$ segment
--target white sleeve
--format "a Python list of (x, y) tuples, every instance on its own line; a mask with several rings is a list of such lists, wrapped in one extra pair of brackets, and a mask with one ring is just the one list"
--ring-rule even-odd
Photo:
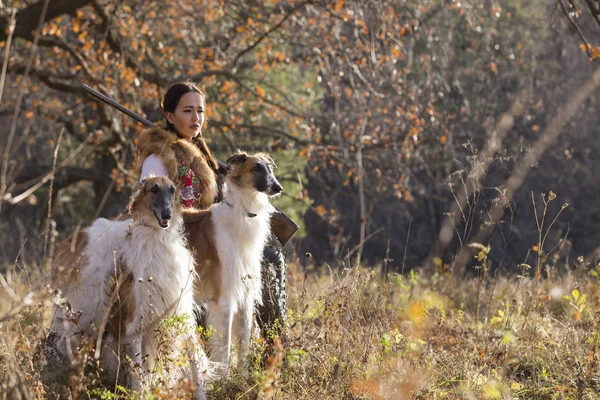
[(142, 165), (141, 173), (140, 177), (140, 181), (142, 181), (150, 175), (159, 176), (168, 176), (168, 172), (162, 160), (156, 154), (150, 154), (144, 161)]

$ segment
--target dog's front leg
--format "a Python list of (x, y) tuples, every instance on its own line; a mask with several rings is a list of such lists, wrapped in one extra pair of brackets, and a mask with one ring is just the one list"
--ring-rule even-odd
[(61, 335), (57, 344), (57, 348), (61, 355), (63, 360), (68, 360), (68, 366), (73, 365), (74, 360), (74, 356), (73, 350), (79, 348), (81, 333), (76, 331), (72, 323), (66, 319), (62, 321), (63, 325), (63, 330)]
[(234, 314), (232, 305), (229, 301), (221, 299), (217, 302), (213, 301), (209, 302), (209, 309), (208, 324), (215, 329), (211, 336), (209, 341), (210, 355), (211, 360), (220, 362), (228, 369), (231, 347), (231, 334)]
[(238, 359), (238, 366), (240, 371), (244, 371), (246, 359), (249, 353), (253, 316), (254, 307), (252, 301), (250, 301), (241, 308), (238, 313), (239, 315), (237, 322), (237, 332), (240, 342), (240, 355)]
[[(203, 388), (204, 381), (203, 376), (205, 374), (208, 367), (208, 362), (202, 350), (199, 350), (203, 353), (199, 354), (193, 347), (192, 349), (188, 350), (188, 355), (190, 359), (190, 364), (193, 384), (195, 389), (194, 394), (194, 400), (205, 400), (206, 398)], [(191, 334), (190, 341), (192, 343), (196, 343), (196, 338)]]
[(126, 337), (130, 338), (128, 345), (128, 353), (131, 358), (132, 365), (130, 371), (130, 385), (132, 390), (139, 391), (140, 389), (140, 380), (142, 376), (142, 338), (138, 323), (131, 322), (133, 323), (128, 324), (126, 328)]

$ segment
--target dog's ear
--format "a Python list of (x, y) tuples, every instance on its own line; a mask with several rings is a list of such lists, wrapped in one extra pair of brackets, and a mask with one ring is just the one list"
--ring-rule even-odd
[(277, 168), (277, 166), (273, 159), (270, 157), (268, 153), (262, 152), (260, 152), (255, 154), (255, 156), (259, 157), (263, 161), (269, 164), (269, 166), (273, 169)]
[(277, 166), (273, 159), (269, 156), (268, 155), (264, 155), (264, 156), (268, 161), (269, 162), (272, 169), (278, 168), (277, 167)]
[(228, 175), (230, 171), (230, 166), (229, 164), (218, 161), (219, 169), (218, 167), (218, 172), (223, 175)]
[(145, 191), (147, 189), (146, 186), (149, 180), (155, 176), (154, 174), (150, 174), (143, 179), (140, 182), (139, 190)]
[(273, 169), (277, 168), (277, 166), (273, 159), (267, 153), (263, 152), (258, 152), (260, 153), (256, 153), (255, 156), (259, 157), (262, 161), (268, 164)]
[(246, 162), (248, 157), (246, 153), (242, 152), (237, 152), (231, 156), (226, 162), (228, 165), (232, 166), (236, 164), (242, 164), (242, 165)]
[(151, 176), (149, 176), (141, 180), (139, 185), (136, 191), (133, 193), (127, 206), (127, 210), (130, 215), (131, 215), (136, 203), (141, 196), (146, 190), (146, 185), (150, 177)]

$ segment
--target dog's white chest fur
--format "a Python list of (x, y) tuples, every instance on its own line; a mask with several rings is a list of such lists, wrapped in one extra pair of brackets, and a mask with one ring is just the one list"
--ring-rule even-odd
[[(267, 201), (268, 207), (261, 207), (254, 217), (249, 217), (247, 209), (239, 204), (222, 203), (213, 207), (211, 216), (215, 231), (216, 245), (221, 265), (221, 276), (223, 288), (223, 293), (228, 293), (234, 312), (238, 309), (239, 305), (248, 302), (249, 298), (255, 301), (261, 301), (261, 270), (262, 250), (270, 232), (270, 226), (269, 221), (271, 208)], [(256, 205), (252, 211), (258, 211)]]
[[(166, 313), (185, 314), (192, 315), (192, 306), (187, 300), (192, 298), (192, 279), (195, 272), (193, 258), (185, 245), (178, 230), (174, 228), (162, 231), (143, 226), (135, 225), (130, 228), (130, 233), (120, 254), (128, 269), (133, 275), (134, 285), (143, 287), (146, 294), (143, 298), (148, 300), (157, 316)], [(186, 298), (185, 302), (179, 301), (181, 297)]]

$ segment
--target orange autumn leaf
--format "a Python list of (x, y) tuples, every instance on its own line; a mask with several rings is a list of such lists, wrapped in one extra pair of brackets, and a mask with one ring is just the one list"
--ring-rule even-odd
[(325, 215), (326, 211), (325, 207), (323, 205), (319, 205), (316, 207), (316, 211), (322, 218)]
[(229, 94), (233, 92), (233, 85), (231, 81), (225, 81), (221, 89), (224, 93)]

